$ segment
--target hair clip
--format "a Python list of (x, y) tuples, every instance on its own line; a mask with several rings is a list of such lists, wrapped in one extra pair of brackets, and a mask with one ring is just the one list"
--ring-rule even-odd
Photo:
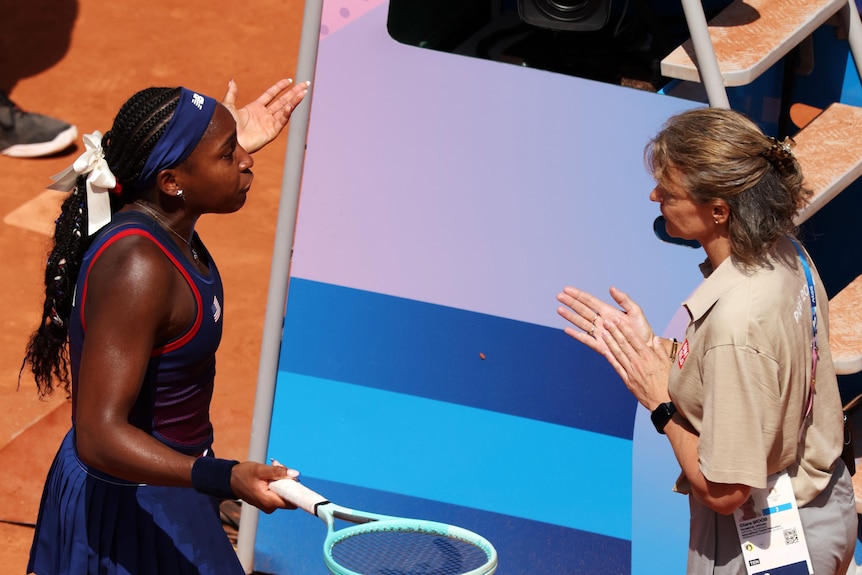
[(796, 143), (791, 137), (787, 136), (781, 142), (773, 137), (769, 137), (771, 144), (768, 149), (761, 153), (764, 158), (777, 169), (782, 176), (789, 175), (795, 171), (795, 157), (792, 150)]

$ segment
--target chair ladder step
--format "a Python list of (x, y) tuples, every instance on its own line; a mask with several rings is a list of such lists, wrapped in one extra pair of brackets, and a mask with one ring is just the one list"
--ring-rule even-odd
[(801, 166), (806, 185), (812, 189), (814, 193), (808, 205), (797, 214), (796, 223), (800, 224), (809, 218), (862, 174), (862, 108), (841, 103), (833, 103), (802, 129), (794, 138), (796, 142), (794, 152)]
[(843, 375), (855, 374), (862, 371), (862, 275), (859, 275), (829, 301), (829, 341), (836, 373)]
[[(708, 29), (724, 85), (730, 87), (746, 85), (752, 82), (838, 12), (847, 4), (848, 0), (736, 0), (708, 22)], [(690, 38), (661, 61), (661, 72), (664, 76), (691, 82), (700, 82), (693, 44)]]

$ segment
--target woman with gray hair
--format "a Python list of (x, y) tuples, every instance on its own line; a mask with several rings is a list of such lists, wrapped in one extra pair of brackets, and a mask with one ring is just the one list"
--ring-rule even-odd
[[(810, 197), (788, 138), (781, 142), (764, 135), (755, 123), (737, 111), (709, 108), (686, 111), (671, 118), (646, 148), (646, 163), (656, 182), (649, 199), (658, 203), (670, 236), (698, 242), (705, 250), (704, 281), (683, 304), (690, 318), (683, 340), (657, 338), (639, 306), (615, 286), (609, 289), (616, 306), (570, 286), (558, 295), (558, 313), (572, 324), (565, 333), (606, 357), (638, 401), (649, 410), (658, 432), (666, 435), (682, 470), (674, 489), (689, 496), (691, 517), (688, 574), (746, 574), (785, 566), (819, 574), (844, 574), (853, 558), (858, 525), (850, 476), (841, 458), (843, 442), (843, 411), (828, 340), (827, 296), (814, 264), (794, 236), (794, 216)], [(781, 535), (793, 528), (799, 545)], [(780, 537), (780, 544), (769, 543), (773, 533)]]

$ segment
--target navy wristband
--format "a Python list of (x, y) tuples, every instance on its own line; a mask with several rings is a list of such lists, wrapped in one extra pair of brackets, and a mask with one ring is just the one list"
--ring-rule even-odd
[(233, 467), (240, 462), (233, 460), (220, 459), (213, 457), (203, 456), (196, 459), (192, 468), (191, 477), (194, 488), (199, 492), (222, 499), (237, 499), (231, 487), (230, 482)]

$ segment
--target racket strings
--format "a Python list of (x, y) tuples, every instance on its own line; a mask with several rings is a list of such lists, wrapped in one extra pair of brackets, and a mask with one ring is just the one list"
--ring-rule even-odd
[(437, 533), (403, 530), (361, 532), (335, 542), (330, 551), (332, 558), (343, 567), (364, 575), (457, 575), (468, 573), (485, 565), (489, 559), (488, 554), (483, 548), (471, 542)]

